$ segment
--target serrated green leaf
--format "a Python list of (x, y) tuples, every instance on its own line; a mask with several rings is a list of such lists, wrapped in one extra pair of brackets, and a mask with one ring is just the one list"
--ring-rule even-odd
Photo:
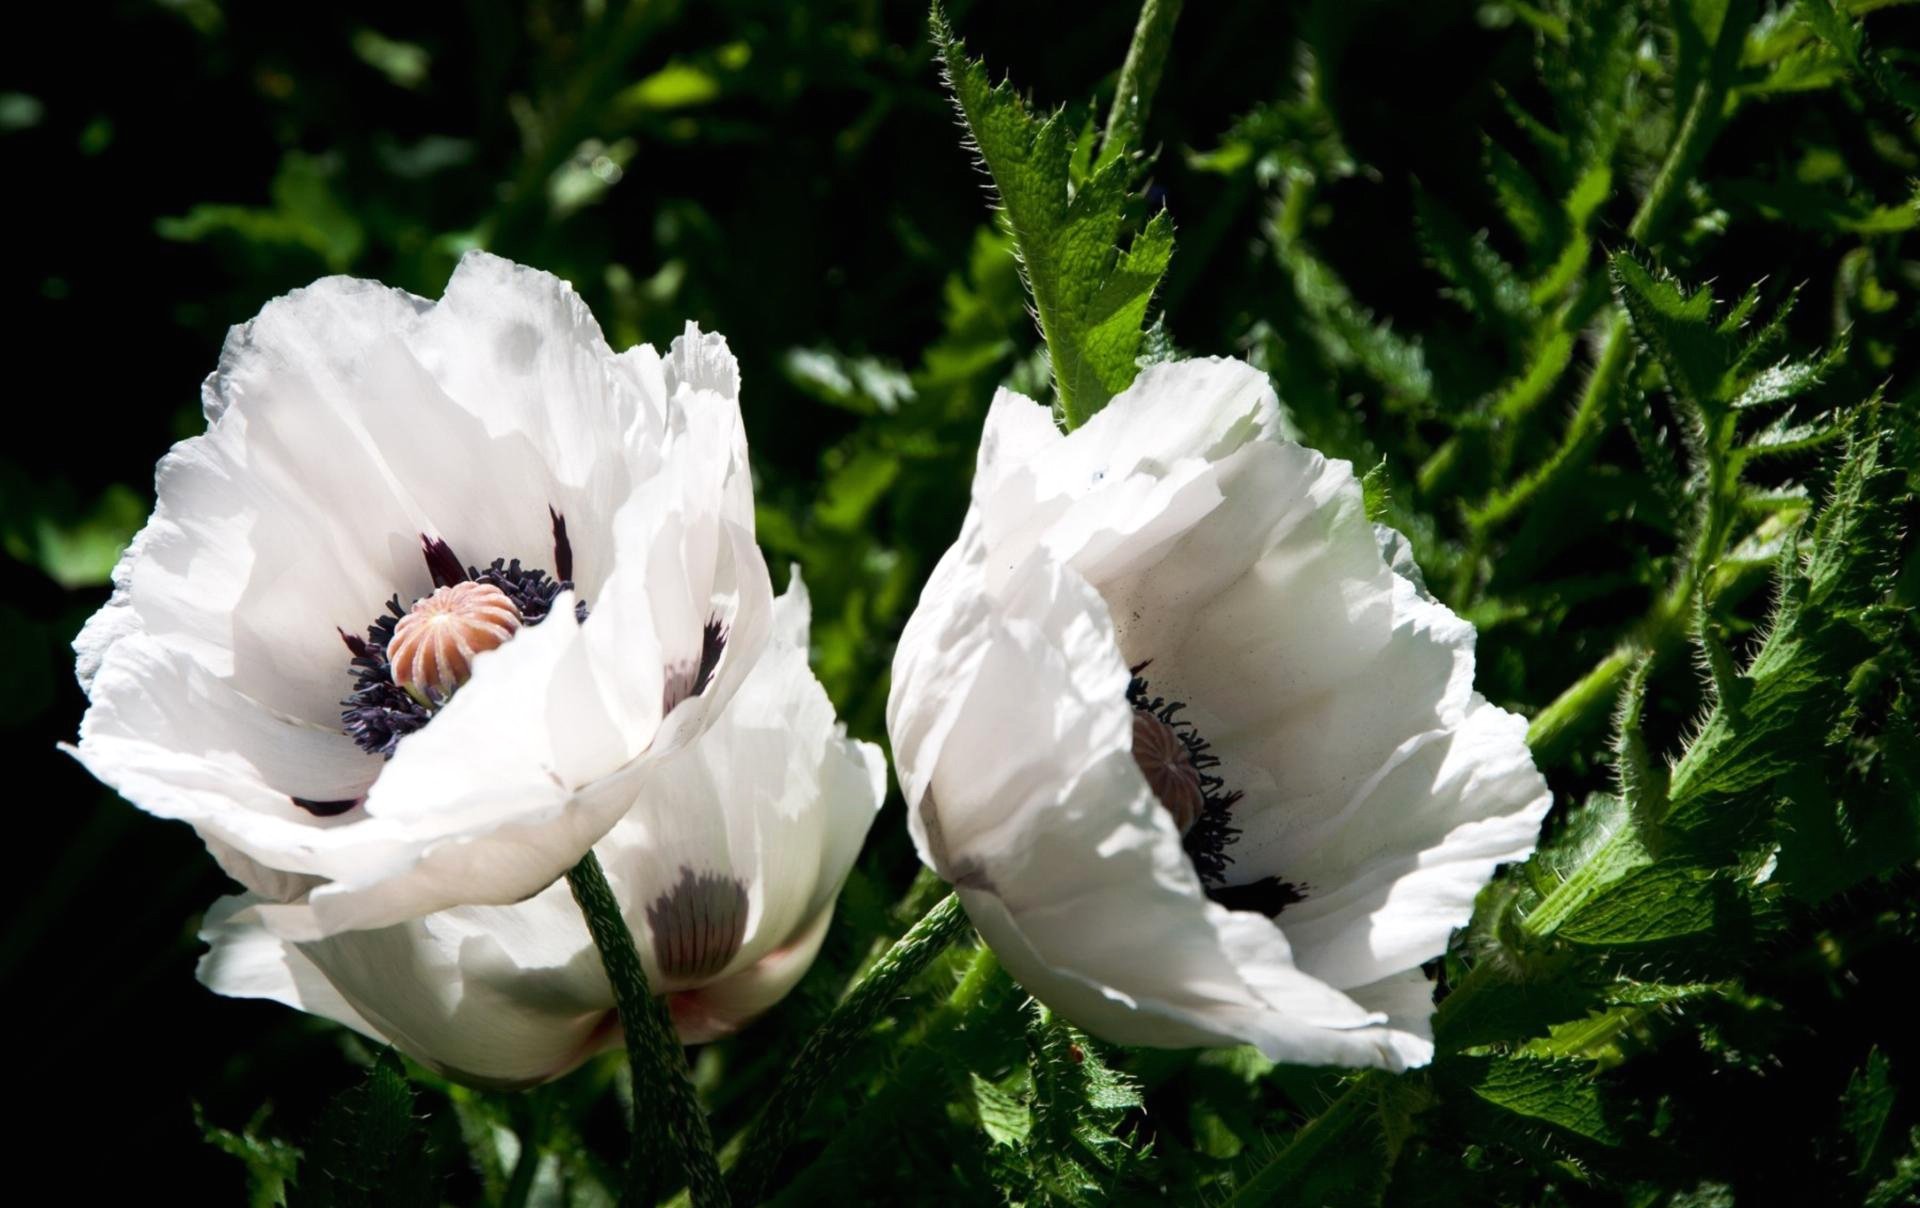
[(414, 1096), (401, 1063), (392, 1050), (382, 1050), (364, 1082), (336, 1096), (321, 1116), (287, 1200), (288, 1208), (403, 1208), (438, 1202), (432, 1146), (414, 1113)]
[(1604, 1145), (1617, 1145), (1621, 1138), (1609, 1117), (1588, 1065), (1582, 1061), (1539, 1057), (1494, 1055), (1456, 1058), (1447, 1063), (1446, 1074), (1482, 1100), (1516, 1116), (1539, 1121)]
[(1656, 277), (1630, 255), (1621, 251), (1609, 259), (1617, 293), (1631, 320), (1634, 333), (1664, 369), (1670, 387), (1683, 401), (1704, 412), (1711, 412), (1721, 400), (1729, 361), (1724, 340), (1717, 335), (1712, 324), (1713, 296), (1705, 287), (1689, 293), (1671, 276)]
[(1870, 1053), (1866, 1062), (1851, 1078), (1842, 1099), (1843, 1122), (1853, 1146), (1855, 1174), (1866, 1175), (1884, 1164), (1887, 1127), (1894, 1108), (1896, 1094), (1890, 1079), (1890, 1065), (1885, 1053), (1876, 1047)]
[(936, 7), (932, 19), (934, 40), (942, 56), (947, 83), (973, 143), (989, 172), (1006, 221), (1013, 235), (1048, 348), (1061, 409), (1071, 427), (1084, 422), (1134, 379), (1146, 309), (1172, 255), (1172, 219), (1162, 210), (1124, 250), (1117, 245), (1123, 232), (1130, 165), (1119, 157), (1097, 165), (1077, 188), (1069, 177), (1073, 147), (1062, 113), (1038, 117), (1008, 83), (992, 85), (983, 62), (969, 58)]
[(1679, 862), (1663, 862), (1635, 869), (1607, 885), (1567, 918), (1553, 933), (1563, 940), (1580, 945), (1616, 947), (1656, 943), (1700, 936), (1715, 929), (1724, 899), (1723, 883), (1708, 870)]
[(975, 1111), (982, 1129), (996, 1145), (1018, 1146), (1025, 1142), (1031, 1130), (1031, 1116), (1026, 1105), (1004, 1090), (974, 1073), (970, 1073), (970, 1083)]

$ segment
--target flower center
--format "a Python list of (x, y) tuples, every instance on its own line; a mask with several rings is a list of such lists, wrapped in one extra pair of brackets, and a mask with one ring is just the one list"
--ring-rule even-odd
[[(391, 759), (401, 738), (423, 727), (471, 675), (476, 656), (502, 645), (521, 629), (544, 622), (560, 593), (571, 590), (572, 553), (564, 518), (552, 511), (555, 577), (542, 569), (522, 566), (519, 560), (496, 559), (485, 568), (465, 566), (445, 540), (421, 535), (422, 555), (436, 590), (404, 607), (398, 594), (389, 599), (385, 613), (369, 625), (364, 639), (339, 631), (351, 655), (355, 689), (342, 703), (342, 727), (362, 749)], [(353, 802), (297, 803), (323, 817), (350, 808)], [(584, 601), (576, 605), (576, 616), (584, 622), (589, 609)]]
[(1172, 816), (1183, 839), (1190, 832), (1206, 807), (1205, 791), (1191, 754), (1173, 727), (1153, 713), (1136, 710), (1133, 720), (1132, 750), (1135, 761), (1156, 797)]
[(440, 588), (415, 603), (407, 615), (398, 621), (387, 649), (394, 682), (416, 700), (430, 707), (438, 706), (470, 678), (473, 661), (477, 655), (499, 647), (521, 627), (522, 615), (505, 593), (491, 584), (470, 581)]
[(1227, 790), (1221, 777), (1214, 772), (1221, 762), (1191, 722), (1178, 715), (1187, 705), (1153, 694), (1144, 673), (1147, 661), (1134, 666), (1126, 697), (1133, 710), (1132, 756), (1151, 790), (1173, 819), (1182, 837), (1183, 845), (1209, 897), (1232, 910), (1250, 910), (1273, 918), (1287, 905), (1305, 899), (1300, 887), (1272, 876), (1239, 885), (1226, 884), (1227, 868), (1233, 861), (1227, 850), (1239, 836), (1240, 829), (1232, 825), (1232, 809), (1244, 794), (1237, 790)]

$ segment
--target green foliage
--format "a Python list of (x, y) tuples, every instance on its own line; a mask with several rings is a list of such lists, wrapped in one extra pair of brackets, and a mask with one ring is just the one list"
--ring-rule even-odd
[(1075, 146), (1064, 110), (1038, 118), (1008, 82), (992, 85), (985, 64), (970, 58), (936, 6), (933, 15), (933, 36), (943, 62), (945, 77), (973, 145), (989, 174), (1017, 250), (1047, 344), (1060, 410), (1070, 428), (1082, 424), (1134, 378), (1147, 308), (1173, 254), (1173, 226), (1165, 210), (1155, 215), (1124, 250), (1116, 246), (1126, 222), (1127, 190), (1133, 167), (1125, 156), (1106, 148), (1086, 179), (1069, 181)]
[(301, 1151), (285, 1141), (261, 1134), (271, 1109), (262, 1106), (238, 1133), (209, 1123), (197, 1103), (194, 1107), (195, 1123), (207, 1143), (242, 1162), (247, 1170), (249, 1208), (274, 1208), (286, 1205), (288, 1184), (294, 1177), (301, 1159)]
[(437, 1199), (436, 1155), (415, 1113), (415, 1098), (399, 1059), (388, 1049), (379, 1054), (365, 1082), (338, 1095), (320, 1117), (287, 1197), (288, 1208), (376, 1208), (429, 1203)]
[(1129, 1112), (1144, 1105), (1137, 1087), (1125, 1075), (1110, 1069), (1093, 1041), (1036, 1004), (1029, 1006), (1026, 1033), (1031, 1091), (1028, 1107), (1031, 1122), (1009, 1190), (1016, 1201), (1043, 1204), (1081, 1205), (1103, 1203), (1115, 1178), (1138, 1154), (1115, 1130)]
[[(891, 644), (964, 513), (982, 417), (998, 387), (1047, 397), (1077, 424), (1155, 358), (1242, 352), (1273, 377), (1290, 433), (1361, 470), (1368, 517), (1403, 531), (1430, 589), (1479, 629), (1477, 688), (1523, 715), (1557, 801), (1536, 856), (1485, 888), (1474, 923), (1436, 964), (1436, 1062), (1398, 1076), (1277, 1067), (1253, 1051), (1111, 1050), (1042, 1012), (977, 948), (956, 949), (878, 1003), (767, 1177), (778, 1203), (1908, 1204), (1920, 1195), (1920, 1067), (1905, 986), (1920, 955), (1920, 504), (1920, 214), (1914, 7), (1871, 0), (1665, 0), (1184, 6), (1132, 10), (953, 2), (949, 11), (1005, 82), (909, 5), (472, 5), (453, 17), (327, 10), (286, 39), (237, 7), (195, 2), (108, 8), (134, 32), (105, 42), (78, 23), (0, 97), (0, 135), (35, 210), (12, 276), (26, 311), (19, 431), (0, 453), (0, 656), (10, 675), (0, 726), (47, 759), (79, 709), (66, 646), (147, 508), (154, 458), (200, 426), (192, 395), (228, 324), (325, 271), (375, 276), (432, 297), (464, 248), (487, 246), (573, 280), (617, 346), (670, 340), (689, 317), (727, 334), (743, 363), (761, 542), (776, 576), (798, 563), (814, 598), (813, 663), (855, 736), (882, 741)], [(618, 1054), (522, 1095), (473, 1091), (385, 1057), (340, 1103), (337, 1034), (265, 1005), (209, 1010), (180, 921), (226, 888), (192, 845), (159, 853), (73, 781), (69, 808), (20, 811), (26, 849), (64, 850), (29, 875), (0, 963), (71, 1027), (33, 1086), (73, 1090), (72, 1120), (127, 1119), (122, 1176), (148, 1190), (226, 1173), (209, 1200), (612, 1205), (633, 1093)], [(823, 1018), (933, 900), (891, 804), (878, 820), (806, 980), (744, 1035), (700, 1048), (695, 1084), (730, 1157)], [(221, 1120), (274, 1100), (236, 1132), (199, 1124), (215, 1152), (175, 1153), (189, 1093)], [(117, 1016), (180, 1040), (133, 1051), (97, 1043)], [(1000, 208), (970, 187), (941, 72)], [(73, 887), (100, 884), (116, 905), (89, 919)]]

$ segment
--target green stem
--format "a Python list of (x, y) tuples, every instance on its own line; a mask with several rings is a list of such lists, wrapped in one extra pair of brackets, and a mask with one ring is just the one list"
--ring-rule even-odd
[[(1649, 244), (1673, 197), (1691, 175), (1725, 123), (1725, 101), (1738, 64), (1738, 52), (1753, 21), (1752, 0), (1733, 0), (1723, 17), (1708, 70), (1696, 88), (1672, 144), (1626, 231), (1630, 242)], [(1592, 375), (1559, 447), (1540, 467), (1505, 491), (1494, 495), (1468, 516), (1474, 530), (1483, 531), (1508, 521), (1536, 497), (1580, 467), (1604, 431), (1605, 409), (1631, 358), (1626, 318), (1617, 309), (1607, 324)]]
[(1756, 15), (1753, 0), (1732, 0), (1727, 7), (1716, 35), (1708, 70), (1697, 86), (1672, 145), (1627, 230), (1628, 238), (1637, 243), (1647, 243), (1676, 190), (1689, 178), (1726, 121), (1725, 103), (1746, 37)]
[(1136, 148), (1152, 99), (1164, 70), (1169, 51), (1172, 31), (1182, 6), (1182, 0), (1144, 0), (1128, 51), (1119, 75), (1114, 98), (1108, 115), (1099, 158), (1104, 162)]
[(903, 1037), (894, 1049), (907, 1055), (821, 1152), (782, 1189), (779, 1203), (810, 1204), (836, 1198), (829, 1181), (855, 1159), (854, 1152), (870, 1146), (889, 1134), (908, 1096), (925, 1096), (945, 1085), (947, 1068), (953, 1064), (970, 1065), (977, 1055), (967, 1043), (966, 1026), (975, 1015), (990, 1014), (1011, 997), (1015, 987), (989, 949), (982, 945), (975, 951), (954, 990), (940, 1007)]
[(968, 922), (958, 897), (950, 892), (870, 967), (805, 1044), (783, 1080), (777, 1085), (746, 1139), (742, 1155), (730, 1181), (734, 1199), (743, 1204), (756, 1203), (817, 1092), (850, 1051), (866, 1038), (876, 1020), (905, 986), (962, 933)]
[(500, 1200), (500, 1208), (523, 1208), (529, 1198), (540, 1161), (539, 1128), (532, 1109), (530, 1096), (521, 1095), (510, 1097), (508, 1104), (520, 1148), (509, 1182)]
[(685, 1172), (694, 1208), (727, 1205), (727, 1194), (718, 1169), (708, 1122), (689, 1078), (686, 1062), (664, 1000), (653, 997), (632, 933), (596, 856), (590, 850), (566, 877), (583, 914), (613, 988), (632, 1073), (634, 1098), (633, 1142), (622, 1199), (623, 1208), (639, 1208), (653, 1197), (648, 1193), (659, 1157), (670, 1152)]
[(1372, 1121), (1378, 1096), (1388, 1077), (1374, 1070), (1351, 1078), (1341, 1096), (1295, 1134), (1290, 1143), (1235, 1191), (1228, 1208), (1248, 1208), (1297, 1202), (1297, 1188), (1322, 1155), (1348, 1147), (1354, 1131)]
[(1512, 518), (1542, 492), (1585, 463), (1586, 455), (1597, 445), (1605, 430), (1604, 417), (1631, 358), (1625, 316), (1616, 310), (1606, 326), (1594, 367), (1559, 447), (1539, 467), (1505, 491), (1497, 493), (1469, 514), (1469, 523), (1476, 532), (1484, 532)]

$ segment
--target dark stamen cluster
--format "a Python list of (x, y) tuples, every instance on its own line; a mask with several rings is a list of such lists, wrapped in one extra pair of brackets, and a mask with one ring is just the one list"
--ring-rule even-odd
[(1226, 867), (1234, 861), (1227, 851), (1242, 832), (1232, 824), (1231, 810), (1244, 794), (1238, 790), (1228, 790), (1216, 771), (1221, 761), (1191, 722), (1178, 716), (1187, 704), (1152, 694), (1144, 672), (1148, 664), (1143, 662), (1131, 668), (1132, 676), (1127, 689), (1127, 700), (1135, 710), (1149, 714), (1167, 726), (1184, 746), (1188, 757), (1199, 776), (1205, 806), (1182, 842), (1185, 850), (1195, 868), (1209, 897), (1231, 910), (1251, 910), (1273, 917), (1288, 905), (1304, 900), (1303, 888), (1271, 876), (1240, 886), (1225, 885)]
[[(387, 651), (396, 627), (408, 611), (396, 593), (386, 604), (386, 611), (369, 626), (364, 639), (339, 631), (350, 652), (354, 689), (342, 702), (342, 726), (363, 750), (391, 759), (401, 738), (425, 726), (443, 700), (423, 703), (395, 684)], [(556, 565), (563, 573), (557, 579), (541, 568), (523, 567), (519, 560), (496, 559), (485, 569), (463, 564), (445, 540), (422, 535), (422, 555), (436, 589), (471, 580), (496, 587), (512, 601), (526, 626), (538, 624), (550, 614), (553, 602), (563, 592), (571, 590), (572, 553), (563, 517), (552, 511)], [(584, 623), (589, 607), (583, 600), (576, 605), (576, 618)]]
[(394, 683), (387, 651), (397, 622), (408, 613), (396, 594), (386, 603), (387, 613), (379, 617), (369, 626), (365, 640), (340, 630), (340, 635), (352, 655), (351, 664), (355, 688), (343, 702), (342, 723), (345, 730), (363, 750), (391, 758), (401, 738), (427, 724), (432, 711)]

